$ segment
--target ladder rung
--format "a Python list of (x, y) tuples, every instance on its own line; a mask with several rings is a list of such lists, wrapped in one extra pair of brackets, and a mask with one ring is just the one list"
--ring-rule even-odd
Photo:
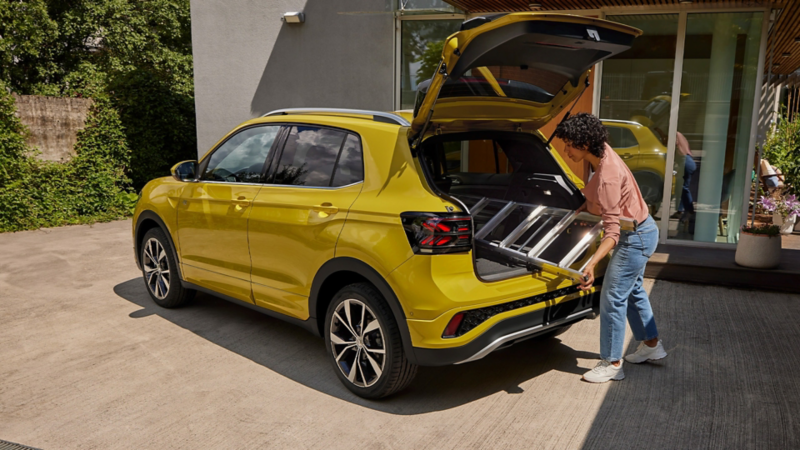
[(475, 239), (483, 239), (509, 215), (517, 205), (515, 202), (510, 202), (504, 207), (483, 226), (475, 235)]
[(542, 254), (555, 240), (572, 222), (578, 213), (574, 211), (571, 211), (566, 215), (531, 249), (532, 250), (528, 253), (528, 257), (535, 258)]
[(546, 221), (534, 232), (531, 235), (518, 249), (521, 253), (525, 246), (526, 246), (537, 236), (538, 236), (553, 219), (552, 215), (551, 217), (548, 217)]
[(545, 206), (541, 205), (531, 212), (528, 217), (517, 226), (500, 244), (500, 246), (505, 248), (517, 241), (526, 231), (537, 222), (546, 208)]
[(559, 263), (558, 265), (563, 268), (569, 268), (579, 256), (597, 237), (602, 229), (602, 221), (597, 223)]

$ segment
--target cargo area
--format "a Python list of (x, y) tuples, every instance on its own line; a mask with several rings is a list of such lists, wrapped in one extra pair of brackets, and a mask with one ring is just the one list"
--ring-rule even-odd
[(440, 195), (465, 207), (472, 217), (474, 229), (474, 257), (476, 274), (485, 281), (496, 281), (544, 270), (577, 279), (581, 263), (601, 232), (599, 217), (574, 211), (584, 203), (584, 197), (576, 185), (569, 178), (538, 135), (508, 132), (472, 132), (435, 136), (424, 141), (420, 147), (419, 158), (428, 181)]

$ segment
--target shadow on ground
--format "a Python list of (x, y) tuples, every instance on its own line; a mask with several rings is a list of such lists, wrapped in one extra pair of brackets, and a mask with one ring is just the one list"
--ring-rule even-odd
[[(583, 448), (687, 448), (800, 448), (800, 352), (796, 351), (800, 334), (800, 296), (656, 281), (650, 295), (658, 327), (669, 356), (660, 362), (639, 365), (625, 364), (626, 379), (612, 384), (588, 432)], [(627, 351), (635, 351), (634, 342)]]
[(152, 301), (141, 278), (136, 278), (115, 286), (114, 291), (117, 295), (143, 308), (130, 314), (133, 319), (157, 315), (218, 345), (299, 383), (321, 392), (362, 406), (393, 414), (410, 415), (450, 409), (502, 391), (512, 394), (524, 392), (519, 385), (553, 369), (574, 374), (577, 380), (585, 370), (578, 367), (576, 358), (595, 359), (597, 354), (576, 351), (562, 344), (558, 338), (543, 340), (530, 340), (492, 354), (481, 360), (466, 365), (438, 367), (422, 367), (411, 386), (392, 398), (378, 402), (365, 400), (353, 395), (340, 383), (326, 354), (323, 340), (298, 327), (238, 305), (204, 294), (199, 294), (191, 305), (178, 309), (162, 309)]

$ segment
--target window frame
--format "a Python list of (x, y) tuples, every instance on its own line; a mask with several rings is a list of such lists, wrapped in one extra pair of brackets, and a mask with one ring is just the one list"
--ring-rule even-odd
[[(360, 134), (352, 130), (339, 127), (310, 123), (294, 122), (282, 123), (284, 130), (280, 136), (280, 148), (276, 150), (269, 162), (267, 170), (264, 175), (263, 184), (272, 186), (311, 189), (339, 189), (359, 184), (364, 183), (366, 176), (366, 172), (364, 162), (364, 151), (363, 140)], [(279, 161), (283, 154), (285, 148), (285, 144), (291, 132), (292, 127), (302, 126), (328, 129), (345, 133), (345, 136), (340, 145), (332, 171), (328, 186), (310, 186), (277, 184), (273, 183), (274, 177), (277, 170), (277, 164), (273, 164), (276, 160)], [(358, 140), (361, 150), (362, 180), (342, 186), (331, 186), (334, 178), (344, 144), (346, 142), (348, 134), (355, 136)]]

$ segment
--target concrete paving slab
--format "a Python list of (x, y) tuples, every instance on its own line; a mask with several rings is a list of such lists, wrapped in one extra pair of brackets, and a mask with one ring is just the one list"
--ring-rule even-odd
[(337, 381), (320, 339), (284, 322), (203, 294), (192, 305), (175, 311), (157, 307), (149, 298), (133, 260), (129, 221), (0, 235), (0, 409), (0, 439), (45, 449), (96, 448), (376, 448), (380, 449), (551, 448), (686, 448), (799, 447), (800, 361), (793, 345), (799, 334), (800, 296), (740, 290), (647, 280), (656, 316), (670, 356), (659, 364), (625, 365), (625, 381), (596, 385), (580, 382), (580, 375), (596, 364), (600, 321), (582, 321), (560, 337), (546, 341), (528, 341), (467, 365), (422, 369), (409, 390), (378, 403), (353, 396)]

